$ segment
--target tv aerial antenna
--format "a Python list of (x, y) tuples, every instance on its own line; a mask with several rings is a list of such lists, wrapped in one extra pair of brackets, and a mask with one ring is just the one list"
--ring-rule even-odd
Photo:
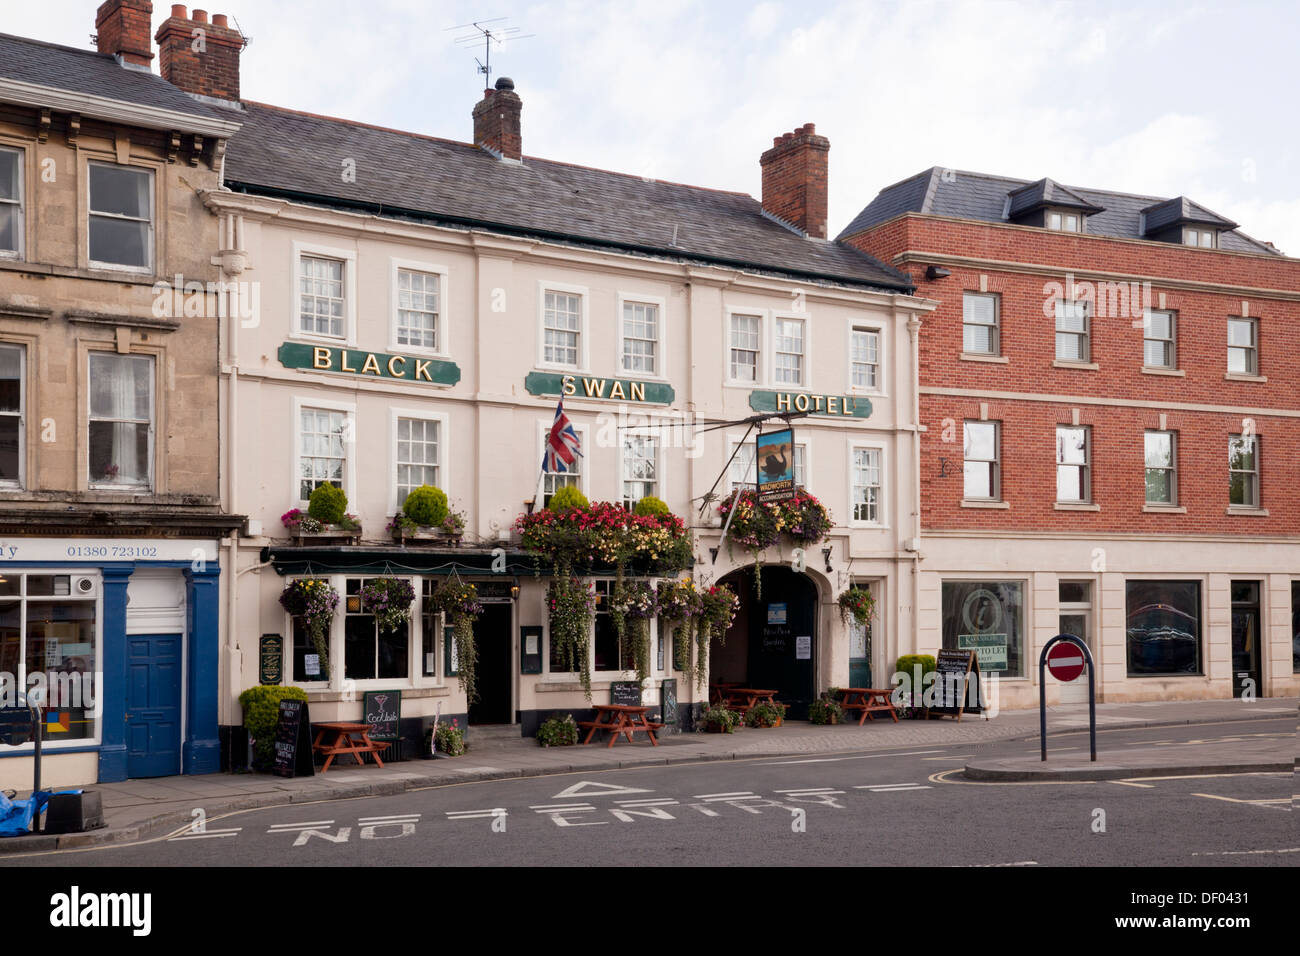
[(485, 88), (491, 88), (491, 55), (493, 43), (499, 47), (508, 41), (520, 40), (537, 36), (533, 34), (521, 34), (518, 27), (506, 26), (507, 17), (485, 19), (447, 28), (447, 31), (458, 30), (468, 30), (472, 31), (454, 38), (453, 42), (458, 46), (469, 48), (480, 43), (483, 45), (484, 54), (481, 60), (476, 57), (477, 72), (485, 75)]

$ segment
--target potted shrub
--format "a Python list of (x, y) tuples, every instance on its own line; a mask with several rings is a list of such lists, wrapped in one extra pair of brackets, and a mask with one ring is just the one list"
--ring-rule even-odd
[(243, 711), (243, 724), (254, 745), (254, 770), (267, 770), (274, 762), (274, 738), (279, 716), (279, 703), (281, 699), (308, 701), (306, 690), (293, 686), (256, 686), (244, 690), (238, 698)]
[(304, 514), (299, 508), (291, 509), (281, 516), (282, 523), (300, 545), (309, 541), (325, 541), (339, 539), (355, 542), (361, 535), (362, 527), (358, 517), (347, 512), (348, 497), (341, 487), (328, 483), (317, 486), (310, 495), (308, 511)]
[(427, 540), (442, 541), (454, 545), (458, 544), (463, 534), (465, 523), (463, 514), (450, 509), (446, 493), (436, 486), (422, 485), (409, 493), (399, 512), (388, 524), (388, 530), (395, 540), (404, 543), (408, 540)]
[(571, 713), (562, 717), (554, 716), (542, 723), (538, 730), (536, 737), (538, 744), (543, 747), (576, 745), (578, 741), (578, 727)]
[(701, 719), (705, 732), (714, 733), (733, 733), (735, 729), (741, 722), (741, 714), (719, 705), (710, 705), (702, 714)]
[(843, 709), (830, 690), (809, 704), (809, 721), (816, 725), (824, 725), (839, 724), (843, 717)]
[(453, 757), (463, 755), (468, 749), (464, 736), (464, 729), (459, 726), (458, 719), (453, 718), (450, 723), (439, 722), (431, 733), (434, 746), (437, 752)]
[(745, 726), (756, 728), (769, 728), (781, 726), (788, 706), (782, 703), (764, 701), (750, 708), (744, 718)]

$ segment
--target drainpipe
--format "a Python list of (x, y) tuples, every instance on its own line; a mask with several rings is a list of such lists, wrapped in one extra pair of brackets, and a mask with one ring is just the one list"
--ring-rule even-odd
[(910, 316), (907, 323), (911, 356), (912, 398), (913, 503), (913, 539), (911, 552), (912, 588), (912, 629), (913, 639), (911, 651), (916, 652), (919, 635), (919, 569), (922, 521), (921, 512), (921, 464), (919, 402), (919, 331), (922, 323), (914, 311)]

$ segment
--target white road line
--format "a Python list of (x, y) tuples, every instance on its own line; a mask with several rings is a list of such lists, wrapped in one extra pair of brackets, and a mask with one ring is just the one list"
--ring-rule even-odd
[(553, 810), (565, 810), (589, 807), (593, 805), (586, 803), (579, 803), (577, 804), (562, 804), (540, 805), (530, 805), (529, 808), (540, 811)]
[(763, 799), (758, 794), (752, 793), (746, 794), (738, 794), (726, 796), (720, 796), (704, 798), (704, 803), (721, 802), (733, 802)]
[(929, 785), (909, 784), (904, 784), (900, 785), (867, 785), (854, 787), (854, 789), (863, 789), (879, 793), (926, 789), (931, 789)]
[(397, 821), (420, 820), (421, 813), (409, 813), (407, 814), (402, 814), (382, 816), (362, 817), (359, 818), (359, 823), (391, 821)]
[(1272, 854), (1300, 853), (1300, 847), (1295, 848), (1266, 849), (1258, 850), (1232, 851), (1217, 851), (1195, 852), (1191, 855), (1195, 856), (1228, 855), (1249, 855)]
[(232, 828), (234, 829), (213, 830), (197, 833), (185, 834), (169, 838), (168, 842), (184, 840), (235, 837), (243, 828)]
[[(1278, 809), (1290, 812), (1291, 798), (1269, 799), (1243, 799), (1200, 793), (1195, 793), (1191, 795), (1217, 800), (1255, 806), (1268, 809)], [(1284, 807), (1279, 804), (1288, 804)]]
[(499, 810), (447, 811), (447, 816), (449, 820), (483, 819), (493, 818), (506, 812), (503, 808)]
[(1106, 782), (1134, 787), (1152, 789), (1155, 785), (1126, 780), (1110, 780)]
[(957, 754), (955, 755), (950, 755), (939, 757), (923, 757), (922, 760), (929, 761), (939, 761), (944, 760), (959, 759), (974, 756), (974, 754)]
[(967, 868), (987, 868), (1008, 867), (1031, 866), (1040, 865), (1035, 861), (1019, 861), (1015, 862), (986, 864), (959, 864), (958, 867)]
[(287, 831), (308, 828), (312, 828), (332, 825), (336, 821), (332, 820), (316, 821), (288, 824), (271, 824), (268, 831), (277, 831), (282, 830)]
[(942, 753), (942, 750), (929, 750), (906, 752), (891, 752), (840, 757), (816, 758), (768, 762), (758, 765), (763, 766), (772, 766), (842, 761), (847, 760), (869, 759), (883, 757), (893, 757), (913, 755)]
[(778, 789), (773, 792), (778, 793), (797, 793), (802, 794), (825, 793), (843, 793), (843, 790), (837, 790), (830, 788), (798, 788), (796, 789)]
[(626, 807), (640, 807), (670, 805), (677, 805), (679, 801), (672, 799), (650, 799), (652, 800), (622, 801), (616, 801), (616, 805)]
[(693, 795), (698, 799), (731, 797), (752, 795), (752, 791), (743, 791), (741, 792), (733, 792)]

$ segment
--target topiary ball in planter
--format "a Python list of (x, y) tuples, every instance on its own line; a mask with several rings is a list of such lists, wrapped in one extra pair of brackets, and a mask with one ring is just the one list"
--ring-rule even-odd
[(661, 517), (670, 513), (667, 504), (655, 496), (646, 496), (638, 501), (635, 506), (634, 513), (639, 516)]
[(312, 517), (325, 524), (338, 524), (346, 515), (348, 501), (346, 493), (339, 487), (329, 483), (324, 483), (314, 489), (309, 500), (308, 514)]
[(409, 493), (403, 506), (403, 513), (420, 526), (441, 526), (448, 515), (448, 501), (446, 493), (434, 486), (422, 485)]
[(548, 506), (552, 511), (559, 511), (588, 508), (590, 503), (587, 497), (577, 488), (573, 486), (564, 486), (557, 490), (552, 497)]

